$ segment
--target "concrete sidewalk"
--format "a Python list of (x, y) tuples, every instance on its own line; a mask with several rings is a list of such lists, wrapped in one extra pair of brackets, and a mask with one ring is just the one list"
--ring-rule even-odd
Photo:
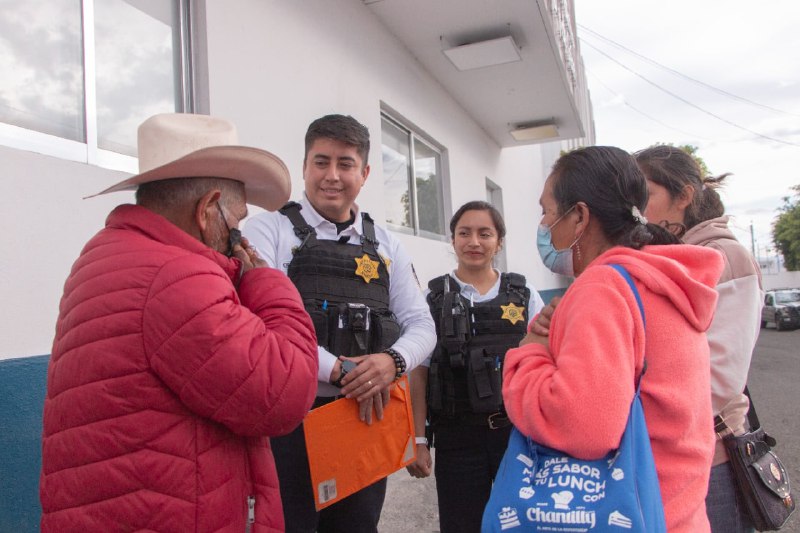
[[(766, 430), (778, 440), (776, 451), (788, 470), (795, 498), (800, 497), (800, 441), (800, 417), (796, 414), (800, 401), (800, 389), (797, 385), (800, 374), (800, 359), (797, 348), (800, 344), (800, 330), (778, 332), (772, 329), (762, 329), (757, 344), (750, 369), (749, 386), (758, 406), (759, 417)], [(379, 529), (380, 533), (438, 533), (438, 512), (434, 475), (422, 480), (413, 478), (403, 469), (390, 476)], [(781, 533), (800, 533), (800, 510), (796, 510), (785, 526), (781, 529)]]
[(424, 480), (411, 477), (404, 468), (389, 477), (386, 497), (379, 525), (379, 533), (439, 533), (438, 511), (435, 481), (433, 474)]

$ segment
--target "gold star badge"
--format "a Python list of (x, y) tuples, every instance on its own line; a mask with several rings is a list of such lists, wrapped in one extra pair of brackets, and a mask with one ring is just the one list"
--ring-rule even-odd
[(378, 267), (380, 262), (371, 260), (367, 254), (365, 254), (360, 258), (353, 258), (358, 265), (355, 271), (355, 275), (362, 277), (367, 284), (373, 279), (379, 279)]
[(502, 305), (500, 306), (503, 312), (501, 319), (505, 319), (509, 321), (512, 325), (519, 321), (524, 320), (524, 314), (525, 307), (518, 307), (513, 303), (509, 303), (509, 305)]

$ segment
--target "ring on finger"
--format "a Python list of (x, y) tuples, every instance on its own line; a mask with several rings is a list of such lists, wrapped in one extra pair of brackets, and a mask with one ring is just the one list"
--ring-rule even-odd
[(373, 385), (371, 380), (368, 380), (367, 384), (371, 387), (373, 386), (371, 385)]

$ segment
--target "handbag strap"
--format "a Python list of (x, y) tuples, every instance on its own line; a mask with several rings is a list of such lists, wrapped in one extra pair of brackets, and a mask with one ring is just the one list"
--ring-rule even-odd
[(631, 289), (632, 291), (640, 311), (644, 324), (646, 325), (645, 313), (640, 295), (636, 287), (632, 278), (626, 269), (622, 266), (618, 264), (610, 264), (610, 266), (619, 272), (623, 277)]
[(761, 427), (754, 405), (753, 401), (748, 388), (746, 384), (743, 393), (748, 397), (749, 402), (749, 406), (747, 414), (748, 422), (750, 426), (750, 430), (753, 431)]
[[(639, 293), (630, 274), (622, 265), (616, 264), (610, 264), (608, 265), (618, 271), (628, 284), (636, 300), (643, 322), (643, 326), (646, 326), (646, 321), (644, 307)], [(642, 370), (636, 384), (638, 392), (641, 380), (647, 368), (647, 360), (645, 355), (643, 362)]]
[[(748, 388), (746, 384), (743, 393), (748, 397), (749, 405), (747, 416), (749, 427), (749, 433), (762, 429)], [(717, 415), (714, 418), (714, 432), (720, 437), (724, 439), (733, 438), (733, 430), (729, 427), (721, 416)], [(773, 437), (762, 431), (762, 439), (768, 446), (773, 447), (777, 446), (777, 440)]]

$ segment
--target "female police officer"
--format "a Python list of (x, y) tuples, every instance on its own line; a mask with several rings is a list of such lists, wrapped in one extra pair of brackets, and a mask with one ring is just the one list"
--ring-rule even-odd
[[(501, 215), (492, 205), (482, 201), (472, 201), (460, 207), (449, 223), (453, 246), (458, 262), (456, 271), (429, 281), (428, 303), (437, 328), (437, 345), (429, 361), (412, 372), (411, 388), (417, 435), (424, 435), (426, 419), (429, 423), (436, 450), (436, 477), (441, 533), (467, 533), (479, 531), (484, 507), (488, 499), (493, 480), (508, 441), (511, 426), (503, 408), (501, 392), (502, 364), (506, 350), (517, 345), (525, 334), (528, 322), (544, 304), (538, 294), (528, 286), (523, 275), (511, 273), (501, 273), (493, 267), (493, 259), (503, 245), (505, 226)], [(417, 437), (417, 461), (407, 468), (414, 477), (428, 477), (432, 461), (425, 437)]]

